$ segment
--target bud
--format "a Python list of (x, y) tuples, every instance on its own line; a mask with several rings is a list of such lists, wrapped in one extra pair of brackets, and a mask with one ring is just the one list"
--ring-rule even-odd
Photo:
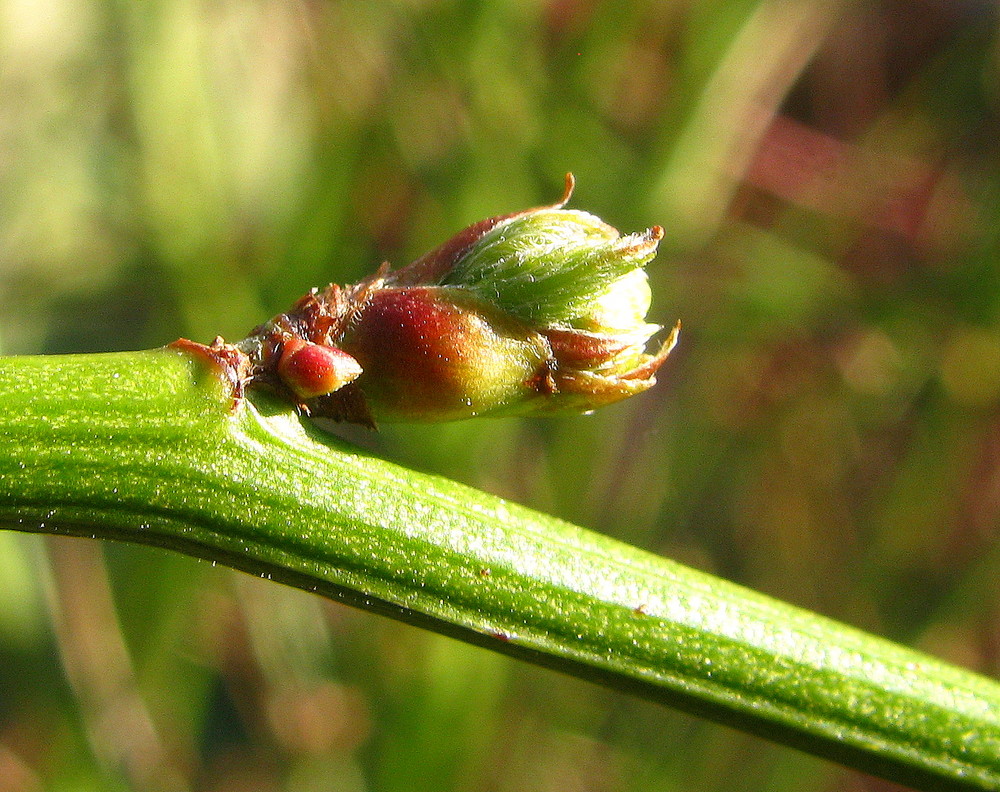
[(284, 343), (277, 365), (277, 373), (284, 384), (300, 399), (304, 401), (335, 392), (358, 377), (364, 371), (356, 359), (336, 347), (326, 346), (296, 338), (292, 338)]
[(663, 231), (658, 227), (625, 236), (590, 213), (563, 209), (574, 183), (569, 175), (563, 199), (557, 204), (477, 222), (404, 269), (391, 273), (387, 265), (357, 285), (316, 290), (233, 346), (216, 341), (209, 354), (215, 360), (241, 359), (238, 394), (243, 385), (267, 387), (290, 399), (309, 414), (374, 426), (377, 421), (444, 421), (483, 415), (518, 415), (589, 411), (647, 390), (676, 342), (679, 325), (653, 355), (645, 348), (659, 327), (645, 322), (651, 295), (644, 267), (653, 258)]
[[(439, 420), (446, 412), (449, 417), (589, 411), (647, 390), (655, 383), (655, 374), (677, 341), (677, 327), (654, 355), (646, 354), (646, 345), (660, 327), (644, 321), (650, 304), (650, 290), (644, 266), (653, 258), (664, 230), (659, 227), (626, 236), (591, 214), (562, 209), (572, 190), (572, 178), (568, 176), (566, 193), (558, 204), (476, 223), (388, 280), (398, 284), (439, 283), (433, 292), (423, 292), (421, 306), (411, 305), (387, 323), (362, 321), (344, 337), (342, 347), (357, 356), (363, 367), (389, 345), (396, 349), (379, 369), (378, 385), (366, 388), (363, 376), (358, 385), (374, 397), (373, 411), (393, 415), (408, 394), (449, 394), (447, 409), (428, 398), (405, 420)], [(427, 331), (421, 311), (437, 316), (441, 311), (422, 301), (432, 295), (435, 306), (449, 301), (479, 318), (490, 317), (485, 326), (502, 330), (503, 345), (479, 329), (473, 332), (448, 325), (442, 332)], [(455, 378), (438, 377), (442, 360), (463, 360), (451, 371)], [(422, 344), (397, 343), (397, 334), (412, 331)], [(490, 387), (478, 388), (483, 375)], [(464, 410), (454, 406), (466, 397)]]

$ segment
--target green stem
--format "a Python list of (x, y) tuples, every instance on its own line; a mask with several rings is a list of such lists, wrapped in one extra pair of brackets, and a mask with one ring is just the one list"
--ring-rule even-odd
[(196, 361), (175, 349), (123, 354), (0, 359), (0, 522), (20, 530), (92, 536), (155, 545), (220, 562), (705, 716), (900, 782), (927, 788), (1000, 789), (1000, 684), (640, 550), (445, 480), (416, 473), (358, 452), (314, 430), (284, 406), (256, 394), (236, 405), (219, 379)]

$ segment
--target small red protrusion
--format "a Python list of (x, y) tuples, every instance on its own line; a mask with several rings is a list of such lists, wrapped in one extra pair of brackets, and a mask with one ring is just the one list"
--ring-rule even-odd
[(354, 357), (337, 348), (316, 344), (297, 338), (292, 338), (285, 342), (277, 367), (277, 371), (283, 383), (301, 399), (306, 400), (333, 393), (354, 380), (362, 373), (362, 368)]

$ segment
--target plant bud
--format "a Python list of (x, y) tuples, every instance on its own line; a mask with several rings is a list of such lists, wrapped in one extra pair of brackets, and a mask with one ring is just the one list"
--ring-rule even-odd
[(356, 359), (339, 349), (313, 343), (297, 338), (290, 338), (284, 345), (277, 364), (277, 372), (282, 382), (298, 397), (304, 401), (335, 392), (361, 375), (363, 370)]
[(568, 411), (585, 412), (639, 393), (655, 384), (655, 375), (677, 341), (678, 325), (654, 354), (646, 353), (647, 343), (660, 328), (645, 321), (651, 295), (644, 267), (654, 256), (663, 231), (658, 227), (625, 236), (590, 213), (562, 209), (574, 185), (570, 176), (561, 203), (477, 222), (404, 269), (391, 273), (387, 265), (359, 284), (311, 292), (234, 347), (249, 360), (246, 383), (265, 386), (291, 397), (310, 414), (371, 425), (381, 421), (445, 421), (484, 415), (548, 414)]

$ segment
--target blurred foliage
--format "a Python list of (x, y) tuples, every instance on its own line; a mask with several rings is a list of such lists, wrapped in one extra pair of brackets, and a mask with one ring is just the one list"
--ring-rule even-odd
[[(579, 180), (574, 202), (628, 232), (659, 223), (668, 229), (661, 254), (652, 267), (655, 321), (684, 320), (682, 342), (652, 393), (584, 418), (488, 421), (343, 433), (401, 463), (456, 478), (996, 676), (1000, 671), (1000, 147), (997, 10), (986, 0), (673, 0), (669, 2), (369, 0), (0, 0), (0, 342), (6, 354), (144, 348), (185, 336), (235, 338), (313, 285), (356, 280), (384, 259), (400, 266), (477, 218), (557, 200), (566, 170)], [(0, 534), (0, 790), (345, 790), (885, 790), (888, 786), (823, 762), (614, 693), (190, 559), (139, 548)]]

